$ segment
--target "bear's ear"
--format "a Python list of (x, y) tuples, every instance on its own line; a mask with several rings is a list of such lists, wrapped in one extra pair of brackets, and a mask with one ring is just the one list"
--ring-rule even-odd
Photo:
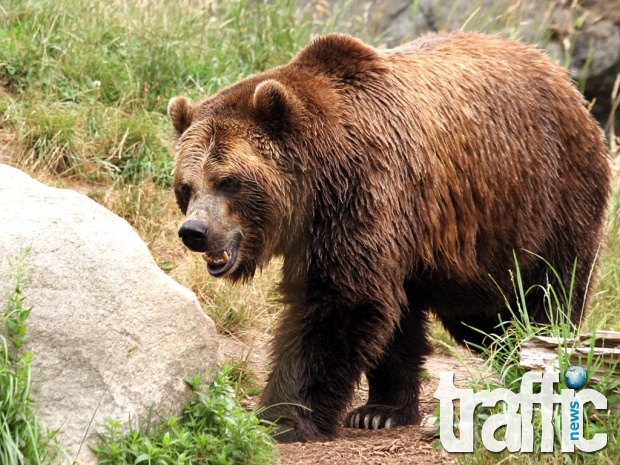
[(273, 79), (269, 79), (258, 84), (255, 89), (253, 97), (253, 105), (259, 116), (264, 122), (278, 124), (286, 123), (291, 121), (291, 117), (294, 111), (294, 107), (298, 104), (296, 97), (281, 83)]
[(191, 124), (193, 118), (194, 110), (191, 101), (186, 97), (178, 96), (180, 97), (173, 97), (169, 102), (167, 112), (178, 135), (180, 136)]
[(295, 61), (300, 65), (320, 69), (329, 76), (352, 78), (358, 75), (365, 75), (369, 72), (377, 72), (381, 67), (382, 60), (377, 50), (365, 44), (360, 40), (348, 35), (339, 33), (333, 33), (324, 36), (320, 36), (299, 53)]

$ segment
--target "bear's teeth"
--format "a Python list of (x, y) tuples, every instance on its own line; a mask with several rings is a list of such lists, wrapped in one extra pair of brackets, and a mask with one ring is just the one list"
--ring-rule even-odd
[(202, 256), (203, 260), (208, 264), (212, 266), (220, 266), (226, 264), (230, 259), (230, 254), (226, 251), (224, 251), (221, 258), (214, 258), (208, 253), (204, 253)]

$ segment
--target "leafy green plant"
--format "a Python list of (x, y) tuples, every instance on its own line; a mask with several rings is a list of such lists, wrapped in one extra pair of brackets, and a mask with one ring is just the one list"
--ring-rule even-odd
[(193, 399), (181, 417), (170, 417), (162, 425), (152, 425), (148, 420), (139, 428), (130, 426), (129, 431), (124, 431), (119, 421), (109, 420), (100, 434), (100, 443), (91, 449), (100, 457), (100, 464), (116, 464), (120, 465), (145, 463), (152, 464), (268, 464), (277, 463), (273, 440), (270, 435), (272, 430), (270, 424), (260, 421), (254, 412), (249, 412), (239, 405), (235, 397), (235, 385), (231, 378), (234, 368), (228, 364), (219, 372), (205, 393), (198, 375), (187, 383), (194, 390)]
[(31, 311), (25, 302), (24, 289), (29, 281), (30, 271), (26, 262), (27, 250), (10, 262), (11, 274), (6, 281), (10, 283), (7, 305), (0, 315), (0, 463), (5, 465), (42, 464), (50, 463), (59, 455), (60, 449), (53, 443), (53, 436), (42, 433), (34, 403), (31, 397), (32, 383), (30, 364), (33, 356), (31, 352), (20, 352), (26, 340), (26, 321)]

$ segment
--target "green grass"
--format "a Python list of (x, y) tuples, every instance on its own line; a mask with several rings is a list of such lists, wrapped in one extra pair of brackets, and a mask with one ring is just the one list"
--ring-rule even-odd
[[(570, 301), (570, 289), (556, 289), (543, 285), (547, 310), (556, 315), (551, 324), (546, 326), (536, 326), (529, 319), (524, 297), (532, 290), (524, 288), (517, 263), (513, 284), (517, 303), (515, 308), (509, 308), (512, 316), (511, 320), (500, 323), (506, 330), (502, 336), (488, 335), (492, 342), (488, 347), (479, 347), (486, 364), (478, 371), (469, 372), (474, 375), (469, 386), (475, 391), (503, 388), (519, 392), (521, 379), (528, 369), (520, 365), (519, 354), (523, 341), (535, 335), (556, 337), (565, 342), (558, 347), (558, 370), (561, 374), (570, 364), (569, 351), (573, 347), (565, 341), (579, 333), (579, 328), (574, 328), (570, 322), (569, 310), (562, 304)], [(484, 422), (490, 415), (505, 412), (506, 405), (502, 403), (493, 408), (476, 407), (474, 418), (474, 452), (470, 454), (456, 454), (459, 464), (489, 464), (503, 463), (526, 464), (615, 464), (620, 456), (620, 444), (617, 440), (620, 435), (620, 413), (615, 406), (620, 397), (620, 380), (614, 379), (609, 371), (600, 382), (588, 385), (608, 397), (608, 411), (603, 413), (590, 410), (585, 411), (584, 438), (599, 432), (605, 432), (608, 436), (608, 446), (595, 453), (585, 453), (578, 451), (571, 454), (562, 454), (559, 435), (561, 426), (558, 417), (561, 408), (556, 406), (554, 424), (555, 430), (554, 453), (540, 453), (542, 422), (536, 406), (533, 420), (534, 432), (534, 453), (510, 453), (506, 450), (498, 453), (489, 452), (482, 445), (481, 433)], [(590, 353), (583, 366), (590, 375), (596, 372), (602, 361)], [(561, 375), (555, 393), (567, 388)], [(501, 429), (495, 436), (500, 440), (504, 439), (505, 429)], [(603, 328), (600, 321), (593, 330)], [(549, 274), (557, 273), (550, 266)]]
[(49, 0), (7, 0), (3, 5), (1, 39), (2, 43), (0, 79), (7, 90), (15, 94), (46, 94), (53, 101), (76, 104), (97, 102), (129, 109), (141, 109), (164, 112), (168, 99), (177, 92), (191, 88), (200, 93), (209, 93), (246, 75), (286, 61), (308, 38), (312, 24), (289, 0), (275, 2), (259, 1), (250, 6), (248, 2), (233, 0), (218, 6), (216, 10), (192, 7), (192, 2), (176, 2), (154, 1), (138, 7), (134, 2), (90, 2), (83, 0), (64, 2)]
[(616, 182), (615, 189), (611, 197), (610, 206), (607, 217), (607, 238), (600, 252), (601, 261), (597, 285), (593, 288), (590, 314), (586, 323), (586, 327), (591, 330), (597, 327), (612, 330), (620, 331), (620, 185)]
[(228, 365), (222, 369), (206, 392), (201, 385), (199, 375), (189, 383), (194, 390), (194, 398), (181, 417), (170, 417), (163, 424), (151, 425), (147, 422), (139, 427), (130, 427), (129, 431), (125, 431), (119, 422), (110, 420), (100, 435), (100, 443), (91, 449), (99, 456), (101, 465), (124, 465), (129, 463), (221, 465), (234, 464), (276, 464), (276, 454), (270, 425), (260, 421), (253, 412), (249, 412), (240, 406), (235, 396), (236, 388), (234, 382), (231, 378), (235, 372), (234, 366)]
[(215, 11), (164, 1), (149, 2), (147, 6), (135, 6), (134, 2), (92, 2), (81, 0), (62, 2), (51, 0), (8, 0), (0, 6), (0, 84), (8, 92), (0, 95), (0, 127), (18, 134), (20, 164), (36, 170), (98, 182), (114, 179), (132, 183), (148, 179), (164, 186), (170, 185), (172, 162), (169, 151), (171, 132), (165, 114), (167, 102), (173, 95), (186, 94), (194, 98), (201, 98), (245, 76), (288, 61), (309, 39), (313, 26), (311, 7), (300, 11), (293, 0), (247, 2), (239, 0), (221, 3)]
[(6, 304), (0, 315), (0, 463), (4, 465), (16, 465), (50, 463), (62, 453), (53, 441), (53, 437), (42, 430), (39, 424), (35, 403), (32, 398), (32, 381), (30, 364), (33, 356), (31, 352), (20, 351), (26, 340), (26, 321), (32, 309), (25, 305), (24, 289), (29, 281), (30, 271), (26, 260), (27, 250), (10, 262), (10, 275), (1, 279), (10, 286)]

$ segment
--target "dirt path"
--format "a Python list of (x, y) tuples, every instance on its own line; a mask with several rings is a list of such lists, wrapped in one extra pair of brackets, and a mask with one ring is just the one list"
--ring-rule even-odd
[(389, 430), (371, 431), (343, 429), (338, 439), (330, 442), (318, 443), (297, 443), (280, 445), (281, 463), (285, 465), (305, 465), (324, 464), (337, 465), (344, 464), (385, 465), (408, 464), (450, 464), (454, 463), (446, 452), (433, 448), (433, 442), (422, 438), (418, 427), (400, 427)]
[[(452, 457), (446, 452), (435, 447), (436, 440), (428, 437), (420, 426), (410, 426), (377, 431), (357, 430), (342, 427), (338, 439), (328, 442), (298, 443), (278, 445), (282, 465), (304, 465), (327, 464), (331, 465), (352, 464), (376, 465), (425, 464), (439, 465), (456, 463)], [(435, 353), (427, 359), (425, 366), (429, 374), (430, 379), (424, 381), (421, 394), (421, 412), (425, 418), (431, 416), (436, 411), (437, 403), (433, 396), (439, 381), (439, 373), (443, 371), (451, 371), (455, 373), (455, 384), (461, 384), (470, 377), (461, 362), (451, 356)], [(248, 344), (223, 336), (221, 343), (222, 359), (239, 358), (247, 361), (249, 366), (264, 380), (267, 374), (268, 352), (264, 341)], [(363, 404), (367, 395), (367, 386), (363, 382), (356, 393), (355, 405)], [(467, 360), (469, 355), (462, 353)]]

